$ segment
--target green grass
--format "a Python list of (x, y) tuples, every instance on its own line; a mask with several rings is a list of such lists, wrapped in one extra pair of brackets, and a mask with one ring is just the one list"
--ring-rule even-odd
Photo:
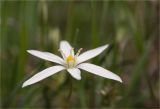
[[(159, 83), (158, 46), (159, 42), (158, 35), (159, 31), (158, 16), (158, 1), (97, 1), (93, 0), (89, 1), (48, 1), (44, 0), (38, 1), (8, 1), (2, 0), (0, 3), (0, 49), (0, 76), (1, 85), (0, 92), (1, 102), (0, 104), (1, 108), (51, 108), (55, 107), (70, 108), (117, 108), (121, 107), (130, 108), (136, 108), (140, 107), (147, 108), (158, 108), (159, 106)], [(32, 49), (51, 52), (59, 55), (58, 46), (60, 40), (68, 40), (75, 48), (77, 50), (82, 47), (84, 51), (106, 44), (110, 44), (109, 48), (99, 56), (92, 60), (93, 63), (103, 67), (119, 75), (123, 81), (123, 85), (115, 81), (92, 75), (82, 70), (82, 80), (78, 81), (70, 77), (70, 75), (65, 72), (57, 74), (38, 83), (25, 88), (21, 88), (23, 82), (39, 71), (55, 64), (53, 64), (29, 55), (25, 50)]]

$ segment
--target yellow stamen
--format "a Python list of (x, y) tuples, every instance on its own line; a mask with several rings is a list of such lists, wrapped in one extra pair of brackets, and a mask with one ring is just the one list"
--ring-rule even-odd
[(66, 60), (67, 63), (71, 62), (75, 62), (75, 58), (71, 55), (69, 55)]

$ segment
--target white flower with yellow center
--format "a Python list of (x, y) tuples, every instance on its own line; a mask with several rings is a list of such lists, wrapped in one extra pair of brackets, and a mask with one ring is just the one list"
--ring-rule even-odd
[(105, 45), (91, 50), (85, 52), (80, 55), (82, 48), (78, 50), (79, 51), (75, 54), (74, 55), (74, 50), (71, 46), (67, 41), (61, 41), (60, 44), (60, 48), (59, 50), (63, 58), (62, 58), (58, 56), (48, 52), (44, 52), (33, 50), (27, 50), (27, 52), (33, 55), (46, 60), (59, 64), (60, 65), (53, 66), (46, 69), (38, 73), (23, 83), (23, 87), (36, 83), (56, 73), (66, 69), (72, 77), (78, 80), (82, 79), (81, 78), (81, 73), (79, 69), (81, 69), (99, 76), (115, 80), (121, 82), (122, 82), (121, 78), (117, 75), (99, 66), (93, 64), (87, 63), (82, 63), (98, 55), (105, 50), (108, 46), (109, 45)]

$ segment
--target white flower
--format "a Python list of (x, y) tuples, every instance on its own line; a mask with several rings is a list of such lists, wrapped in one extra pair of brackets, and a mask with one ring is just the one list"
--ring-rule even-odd
[(81, 74), (80, 69), (84, 70), (99, 76), (115, 80), (121, 82), (122, 82), (121, 78), (117, 75), (99, 66), (93, 64), (87, 63), (81, 63), (95, 57), (105, 50), (108, 46), (109, 45), (105, 45), (91, 50), (85, 52), (80, 55), (82, 48), (78, 50), (78, 51), (75, 55), (74, 50), (71, 46), (67, 41), (61, 41), (60, 44), (60, 48), (59, 50), (63, 58), (60, 57), (51, 53), (38, 51), (34, 50), (27, 50), (27, 52), (33, 55), (46, 60), (59, 64), (60, 65), (53, 66), (46, 69), (38, 73), (23, 83), (23, 87), (33, 84), (42, 80), (52, 75), (57, 73), (58, 72), (63, 70), (67, 70), (72, 77), (78, 80), (82, 79), (81, 78)]

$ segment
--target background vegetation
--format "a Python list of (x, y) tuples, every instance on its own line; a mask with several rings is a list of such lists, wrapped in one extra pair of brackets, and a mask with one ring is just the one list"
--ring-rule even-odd
[[(70, 108), (82, 108), (86, 107), (91, 108), (101, 108), (105, 107), (116, 108), (122, 107), (127, 108), (148, 108), (158, 108), (160, 95), (159, 92), (159, 56), (158, 52), (159, 48), (159, 16), (159, 4), (157, 0), (147, 1), (110, 1), (112, 0), (98, 1), (94, 0), (90, 1), (55, 1), (53, 0), (11, 1), (0, 0), (1, 15), (0, 20), (0, 45), (1, 79), (1, 91), (0, 95), (1, 99), (1, 108), (51, 108), (55, 107)], [(106, 44), (110, 44), (110, 47), (102, 54), (92, 60), (93, 63), (104, 67), (119, 75), (123, 80), (123, 85), (115, 81), (92, 75), (84, 71), (82, 73), (82, 80), (78, 81), (72, 78), (66, 72), (57, 74), (38, 83), (25, 88), (21, 88), (23, 82), (31, 76), (47, 67), (54, 65), (55, 64), (37, 58), (28, 54), (25, 50), (32, 49), (51, 52), (60, 55), (58, 51), (59, 40), (68, 40), (76, 50), (82, 47), (84, 51)]]

